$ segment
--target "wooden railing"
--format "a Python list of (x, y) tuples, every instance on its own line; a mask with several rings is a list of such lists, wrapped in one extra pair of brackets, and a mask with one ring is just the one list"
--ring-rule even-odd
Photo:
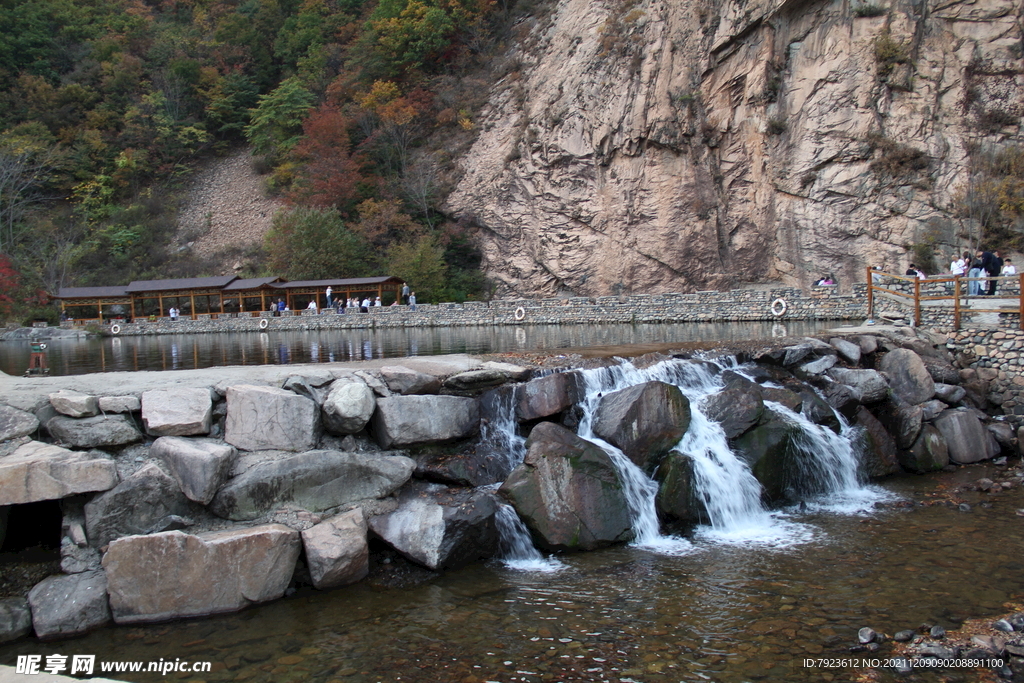
[[(953, 310), (954, 322), (954, 329), (959, 330), (961, 326), (961, 319), (964, 309), (970, 313), (1018, 313), (1020, 317), (1020, 329), (1024, 331), (1024, 273), (1006, 276), (989, 276), (973, 278), (960, 276), (934, 277), (923, 280), (917, 277), (887, 273), (867, 267), (868, 318), (874, 318), (874, 300), (875, 292), (883, 292), (889, 295), (912, 300), (915, 327), (921, 325), (921, 303), (931, 301), (948, 301)], [(999, 293), (997, 284), (997, 293), (992, 296), (985, 294), (968, 294), (970, 282), (984, 283), (986, 292), (990, 281), (1006, 281), (1018, 283), (1017, 291)], [(982, 301), (999, 299), (1016, 301), (1016, 305), (996, 308), (976, 308), (968, 303), (973, 300)], [(922, 295), (922, 284), (947, 284), (952, 283), (952, 291), (942, 295)], [(913, 293), (891, 289), (876, 283), (875, 279), (912, 283)]]

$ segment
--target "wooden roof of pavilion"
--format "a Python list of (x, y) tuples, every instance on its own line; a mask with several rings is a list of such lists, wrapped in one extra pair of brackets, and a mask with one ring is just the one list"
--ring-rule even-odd
[(238, 279), (236, 275), (214, 277), (139, 281), (132, 281), (126, 289), (129, 294), (136, 293), (178, 290), (213, 289), (223, 289), (230, 283)]
[(352, 287), (366, 285), (376, 285), (388, 283), (400, 284), (404, 284), (405, 281), (400, 278), (392, 276), (379, 276), (381, 277), (335, 279), (296, 281), (291, 281), (277, 284), (272, 286), (280, 289), (301, 288), (313, 287), (318, 288), (330, 286), (333, 287)]
[(276, 289), (316, 288), (323, 289), (327, 287), (352, 289), (358, 287), (375, 288), (379, 285), (388, 284), (401, 285), (406, 283), (403, 279), (393, 276), (383, 276), (364, 278), (348, 278), (296, 281), (288, 282), (277, 276), (258, 278), (240, 279), (235, 275), (214, 277), (135, 281), (126, 286), (83, 287), (61, 288), (54, 299), (86, 299), (125, 298), (145, 293), (166, 292), (179, 292), (183, 294), (191, 290), (204, 290), (215, 289), (227, 292), (240, 292), (268, 287)]
[(121, 286), (87, 287), (61, 288), (56, 296), (52, 297), (56, 299), (71, 299), (84, 298), (91, 299), (128, 297), (127, 287)]
[(238, 279), (223, 287), (223, 291), (230, 291), (253, 290), (266, 286), (273, 286), (283, 279), (278, 276), (243, 279)]

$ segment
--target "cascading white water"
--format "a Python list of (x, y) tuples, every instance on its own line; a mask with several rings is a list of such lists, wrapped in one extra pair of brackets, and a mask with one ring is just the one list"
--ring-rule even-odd
[(506, 475), (522, 462), (526, 452), (526, 439), (519, 435), (516, 417), (515, 391), (497, 391), (493, 398), (494, 402), (489, 421), (482, 426), (481, 433), (481, 441), (489, 445), (493, 450), (494, 456), (501, 459), (501, 466)]
[(546, 558), (533, 544), (529, 531), (511, 505), (500, 503), (495, 518), (499, 534), (499, 541), (502, 561), (508, 568), (531, 571), (557, 571), (565, 566), (553, 558)]

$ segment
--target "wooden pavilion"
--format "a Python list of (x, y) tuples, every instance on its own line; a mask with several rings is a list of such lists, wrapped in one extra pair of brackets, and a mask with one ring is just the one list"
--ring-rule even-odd
[(199, 315), (243, 314), (269, 310), (274, 301), (282, 297), (292, 311), (305, 308), (311, 300), (316, 300), (318, 309), (326, 304), (326, 289), (332, 287), (332, 297), (357, 298), (365, 296), (380, 297), (388, 303), (398, 300), (405, 282), (398, 277), (345, 278), (288, 282), (279, 277), (241, 279), (235, 276), (135, 281), (126, 286), (102, 287), (62, 288), (54, 298), (61, 301), (62, 317), (79, 322), (166, 317), (170, 308), (177, 308), (180, 316), (195, 319)]

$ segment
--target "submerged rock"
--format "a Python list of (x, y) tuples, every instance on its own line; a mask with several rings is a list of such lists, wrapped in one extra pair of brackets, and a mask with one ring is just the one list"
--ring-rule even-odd
[(694, 490), (693, 460), (690, 456), (673, 450), (664, 457), (655, 474), (655, 478), (659, 483), (656, 503), (659, 515), (685, 522), (699, 522), (705, 515), (704, 506)]
[(629, 539), (631, 535), (629, 508), (617, 470), (606, 453), (595, 445), (582, 439), (558, 424), (544, 422), (535, 427), (527, 443), (528, 451), (523, 463), (516, 468), (499, 490), (511, 503), (541, 546), (548, 550), (588, 550)]
[(603, 439), (616, 446), (640, 468), (649, 473), (657, 466), (663, 456), (678, 443), (689, 427), (691, 417), (689, 401), (677, 387), (663, 382), (652, 381), (607, 394), (600, 401), (594, 419), (594, 432)]

